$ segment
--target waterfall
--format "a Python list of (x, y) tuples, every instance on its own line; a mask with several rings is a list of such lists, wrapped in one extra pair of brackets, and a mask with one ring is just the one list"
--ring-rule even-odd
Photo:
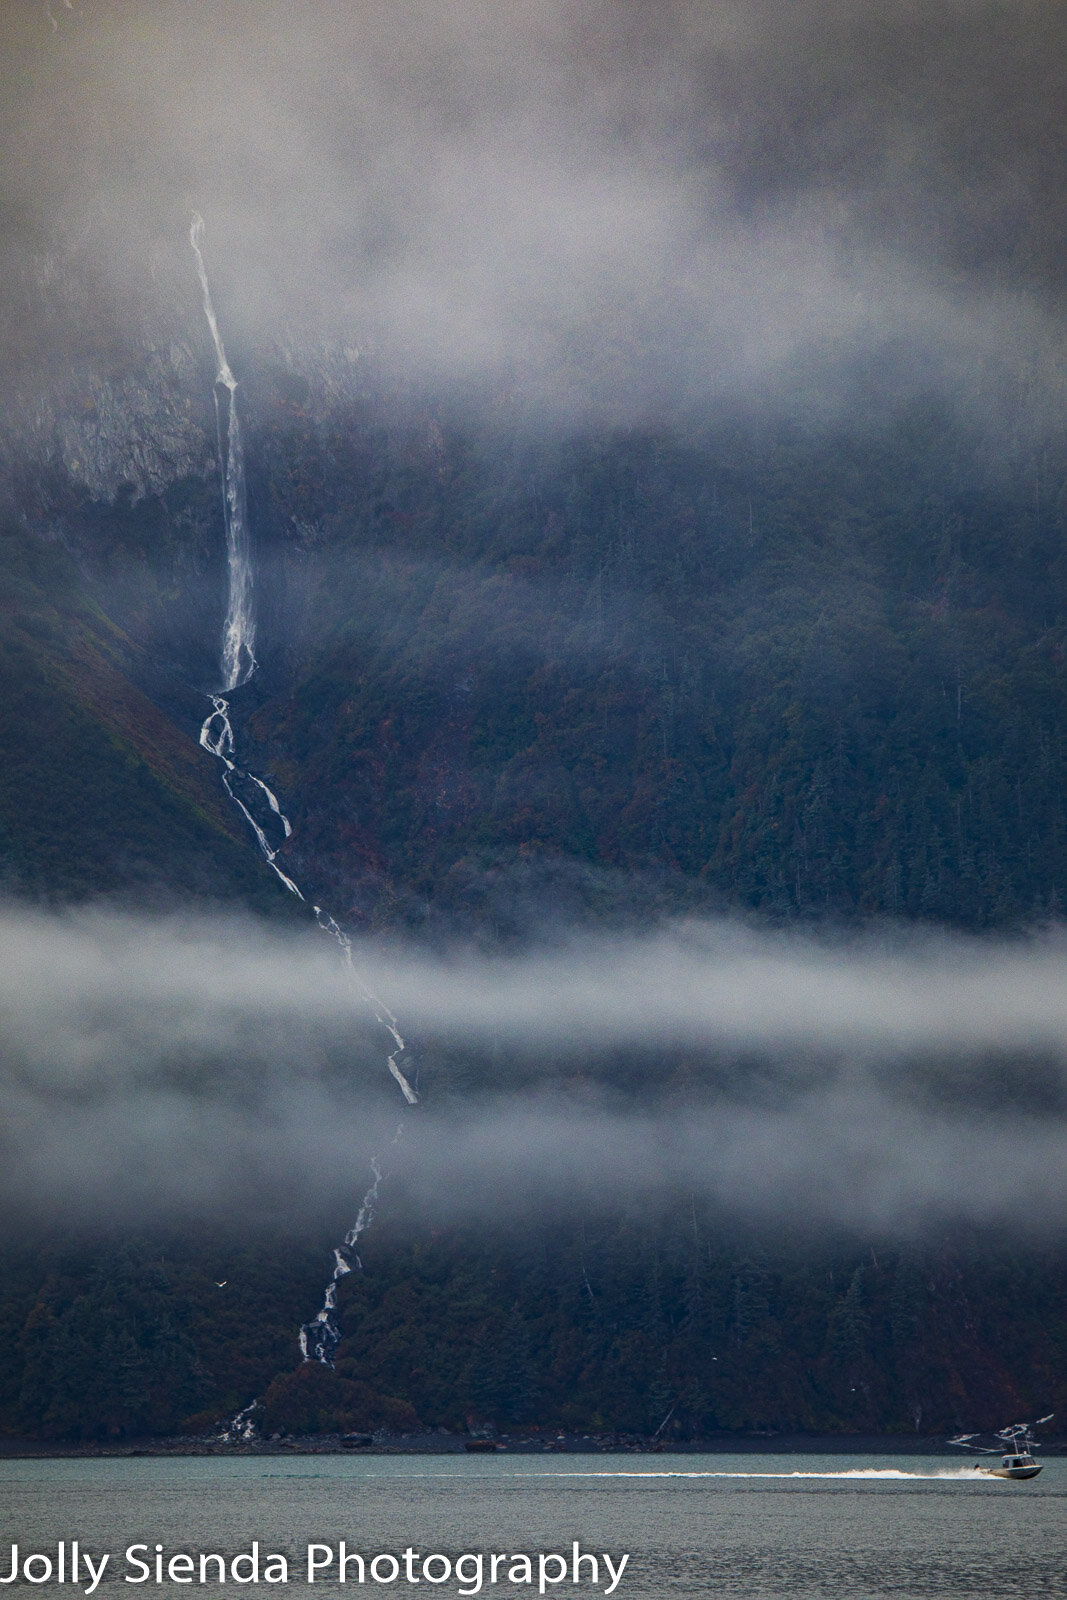
[[(203, 217), (194, 214), (190, 230), (190, 241), (195, 255), (205, 315), (215, 348), (217, 371), (213, 390), (222, 484), (228, 567), (228, 602), (221, 647), (222, 689), (227, 692), (247, 682), (256, 670), (252, 564), (249, 544), (244, 456), (237, 400), (237, 382), (228, 363), (213, 304), (201, 247), (204, 233)], [(220, 404), (220, 390), (225, 398)]]
[(238, 767), (234, 759), (235, 744), (228, 703), (222, 696), (211, 695), (213, 709), (201, 726), (199, 744), (223, 764), (223, 784), (228, 796), (247, 821), (269, 865), (286, 888), (300, 900), (306, 898), (295, 883), (276, 863), (277, 847), (272, 847), (264, 827), (235, 789), (235, 783), (245, 786), (247, 799), (253, 803), (256, 797), (247, 793), (249, 783), (266, 799), (271, 816), (261, 819), (268, 827), (274, 818), (282, 833), (282, 842), (291, 835), (292, 829), (274, 794), (260, 778)]
[[(304, 1361), (317, 1360), (331, 1367), (333, 1354), (342, 1337), (334, 1316), (338, 1281), (354, 1269), (362, 1270), (362, 1263), (354, 1248), (359, 1238), (372, 1222), (383, 1173), (378, 1157), (371, 1158), (373, 1180), (363, 1197), (355, 1222), (340, 1246), (334, 1249), (334, 1269), (325, 1287), (323, 1304), (316, 1316), (299, 1330), (298, 1343)], [(363, 1003), (371, 1009), (377, 1021), (391, 1036), (395, 1048), (388, 1056), (388, 1066), (409, 1107), (418, 1104), (418, 1095), (398, 1064), (397, 1057), (407, 1049), (393, 1013), (366, 985), (354, 965), (349, 937), (329, 914), (316, 905), (313, 909), (319, 927), (333, 936), (341, 949), (349, 975)], [(404, 1124), (402, 1119), (398, 1124), (391, 1143), (396, 1147), (402, 1135)]]
[[(213, 303), (202, 250), (205, 222), (195, 213), (189, 235), (196, 262), (204, 311), (217, 357), (214, 395), (228, 560), (228, 602), (221, 643), (221, 692), (208, 695), (213, 707), (200, 728), (199, 744), (222, 764), (223, 788), (250, 828), (265, 859), (285, 888), (302, 902), (307, 899), (295, 881), (282, 870), (275, 857), (293, 830), (277, 798), (265, 781), (238, 764), (228, 693), (249, 681), (256, 669), (253, 569), (248, 529), (245, 469), (236, 394), (238, 385), (227, 359)], [(334, 1252), (334, 1267), (325, 1289), (322, 1309), (299, 1330), (298, 1341), (303, 1358), (329, 1364), (342, 1336), (334, 1318), (339, 1279), (362, 1266), (354, 1245), (372, 1221), (383, 1172), (377, 1155), (371, 1158), (372, 1182), (363, 1197), (355, 1222)], [(394, 1014), (368, 987), (355, 968), (350, 939), (331, 915), (314, 905), (317, 926), (336, 940), (358, 997), (391, 1039), (392, 1049), (387, 1052), (387, 1066), (409, 1107), (418, 1103), (418, 1095), (397, 1060), (407, 1049)], [(255, 1400), (229, 1421), (221, 1437), (233, 1443), (256, 1437)], [(403, 1128), (401, 1122), (391, 1143), (396, 1146)]]
[(314, 1318), (300, 1329), (298, 1343), (304, 1360), (316, 1360), (332, 1366), (332, 1355), (342, 1337), (333, 1316), (336, 1306), (337, 1285), (340, 1278), (363, 1266), (360, 1259), (354, 1252), (354, 1246), (373, 1219), (380, 1183), (383, 1175), (377, 1156), (371, 1160), (373, 1180), (363, 1197), (354, 1225), (345, 1236), (342, 1246), (334, 1248), (335, 1267), (325, 1289), (323, 1306)]

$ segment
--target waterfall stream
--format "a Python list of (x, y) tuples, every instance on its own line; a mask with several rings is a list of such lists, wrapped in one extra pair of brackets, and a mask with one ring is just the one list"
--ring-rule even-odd
[[(275, 859), (293, 830), (277, 799), (265, 781), (238, 764), (228, 694), (249, 681), (258, 665), (255, 655), (254, 573), (248, 525), (245, 471), (236, 381), (227, 359), (210, 290), (203, 253), (204, 221), (197, 213), (189, 230), (202, 296), (203, 308), (214, 346), (217, 366), (214, 395), (227, 550), (228, 600), (222, 634), (220, 691), (209, 694), (212, 709), (200, 728), (199, 744), (220, 762), (225, 792), (248, 824), (267, 863), (289, 892), (306, 904), (306, 896)], [(383, 1172), (378, 1156), (371, 1157), (372, 1182), (364, 1194), (354, 1223), (334, 1252), (334, 1269), (326, 1285), (321, 1310), (299, 1330), (298, 1343), (303, 1358), (329, 1364), (342, 1336), (335, 1320), (338, 1280), (362, 1266), (354, 1247), (373, 1219)], [(392, 1040), (386, 1063), (408, 1106), (416, 1105), (419, 1096), (397, 1061), (407, 1048), (393, 1013), (368, 987), (355, 968), (350, 938), (329, 913), (313, 905), (317, 926), (336, 940), (358, 996)], [(255, 1400), (228, 1422), (222, 1437), (232, 1442), (256, 1436)], [(404, 1125), (401, 1121), (392, 1142), (395, 1147)]]
[(204, 221), (197, 213), (190, 227), (190, 242), (195, 254), (205, 316), (211, 333), (217, 361), (214, 396), (227, 549), (228, 577), (228, 603), (223, 628), (221, 656), (223, 690), (228, 692), (249, 680), (256, 669), (252, 561), (249, 541), (244, 458), (237, 397), (237, 382), (229, 366), (215, 313), (201, 247), (204, 233)]

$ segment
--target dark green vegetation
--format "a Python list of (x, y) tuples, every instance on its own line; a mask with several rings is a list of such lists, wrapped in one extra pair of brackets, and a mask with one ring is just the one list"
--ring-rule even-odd
[(326, 1246), (297, 1238), (134, 1241), (86, 1251), (67, 1244), (6, 1252), (1, 1302), (0, 1428), (55, 1439), (91, 1439), (208, 1428), (258, 1394), (265, 1434), (430, 1426), (652, 1433), (665, 1421), (665, 1437), (694, 1438), (718, 1430), (926, 1433), (1001, 1423), (1065, 1403), (1067, 1303), (1057, 1254), (996, 1248), (977, 1240), (900, 1249), (786, 1245), (731, 1236), (691, 1210), (667, 1219), (601, 1218), (573, 1227), (548, 1226), (526, 1243), (387, 1223), (366, 1241), (364, 1274), (348, 1281), (336, 1371), (300, 1364), (293, 1331), (320, 1295)]
[(4, 1430), (56, 1438), (116, 1437), (173, 1431), (179, 1421), (206, 1406), (230, 1414), (246, 1402), (249, 1391), (263, 1391), (275, 1371), (292, 1364), (295, 1328), (305, 1316), (308, 1300), (318, 1294), (321, 1265), (314, 1247), (276, 1236), (269, 1264), (250, 1244), (201, 1239), (111, 1240), (87, 1250), (66, 1240), (7, 1249), (4, 1261), (1, 1320), (7, 1352), (0, 1374)]
[[(365, 1277), (350, 1298), (338, 1371), (351, 1370), (379, 1389), (408, 1396), (420, 1414), (442, 1422), (491, 1421), (504, 1428), (540, 1421), (578, 1431), (624, 1429), (651, 1434), (671, 1411), (670, 1430), (685, 1438), (717, 1429), (933, 1431), (979, 1413), (991, 1424), (1005, 1404), (1025, 1412), (1043, 1394), (1063, 1394), (1067, 1303), (1054, 1255), (981, 1254), (965, 1246), (864, 1251), (748, 1240), (682, 1205), (672, 1218), (597, 1218), (577, 1228), (550, 1226), (522, 1248), (454, 1235), (368, 1242)], [(1021, 1327), (1007, 1327), (1002, 1308), (1015, 1296), (1034, 1313)]]
[(479, 433), (428, 414), (388, 431), (357, 417), (336, 428), (261, 435), (260, 528), (282, 531), (298, 517), (324, 530), (323, 548), (288, 553), (283, 588), (300, 623), (293, 673), (252, 719), (259, 752), (299, 802), (292, 860), (327, 875), (348, 916), (456, 914), (493, 895), (489, 885), (531, 858), (676, 878), (675, 904), (700, 899), (780, 917), (922, 918), (974, 928), (1012, 927), (1057, 913), (1067, 892), (1067, 562), (1063, 534), (1064, 461), (1042, 446), (1001, 457), (931, 402), (861, 426), (815, 433), (767, 417), (703, 430), (546, 443), (500, 424)]
[[(550, 439), (505, 409), (488, 423), (376, 396), (332, 412), (266, 378), (250, 384), (250, 487), (259, 558), (263, 671), (236, 704), (250, 764), (276, 786), (296, 827), (282, 862), (346, 923), (498, 943), (547, 936), (561, 922), (641, 924), (657, 914), (707, 907), (790, 921), (896, 919), (1009, 931), (1057, 915), (1067, 898), (1067, 564), (1063, 457), (1046, 444), (994, 449), (933, 403), (814, 431), (777, 418)], [(740, 1238), (685, 1205), (648, 1221), (587, 1216), (516, 1242), (380, 1219), (344, 1292), (338, 1371), (297, 1371), (295, 1329), (320, 1305), (332, 1234), (235, 1247), (200, 1241), (9, 1245), (0, 1307), (0, 1427), (52, 1437), (93, 1437), (198, 1427), (261, 1396), (267, 1431), (428, 1423), (646, 1430), (785, 1429), (913, 1431), (994, 1422), (1067, 1404), (1063, 1254), (971, 1238), (895, 1247)], [(200, 685), (217, 636), (218, 609), (201, 603), (218, 563), (182, 546), (190, 515), (205, 519), (218, 487), (208, 479), (140, 500), (98, 504), (38, 483), (7, 539), (0, 849), (10, 890), (37, 899), (176, 893), (278, 907), (280, 893), (219, 801), (211, 762), (195, 748)], [(462, 1063), (451, 1062), (440, 1092), (463, 1093)]]
[(271, 911), (278, 897), (257, 870), (207, 763), (200, 756), (188, 731), (148, 698), (137, 679), (147, 668), (129, 634), (93, 599), (69, 550), (22, 527), (10, 516), (0, 534), (0, 884), (7, 893), (50, 902), (133, 896), (165, 903), (184, 898), (225, 899), (235, 894), (261, 910)]

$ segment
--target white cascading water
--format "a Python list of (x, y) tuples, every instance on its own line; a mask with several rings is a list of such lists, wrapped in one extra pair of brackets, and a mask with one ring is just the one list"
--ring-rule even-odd
[[(246, 488), (242, 440), (236, 394), (237, 382), (228, 363), (213, 304), (201, 247), (204, 233), (203, 217), (194, 214), (190, 230), (190, 242), (195, 254), (204, 310), (214, 345), (217, 363), (214, 398), (221, 470), (228, 567), (228, 602), (222, 637), (222, 689), (227, 692), (248, 681), (256, 669), (252, 569), (248, 530)], [(225, 418), (220, 400), (220, 390), (225, 391)]]
[[(202, 724), (198, 743), (222, 764), (225, 791), (248, 823), (268, 864), (289, 892), (304, 902), (304, 893), (276, 862), (277, 852), (293, 831), (274, 794), (264, 781), (237, 764), (228, 693), (248, 682), (256, 669), (253, 569), (248, 531), (244, 461), (236, 393), (238, 385), (227, 360), (213, 304), (202, 249), (205, 222), (197, 213), (191, 223), (190, 242), (195, 255), (204, 311), (215, 349), (217, 368), (214, 390), (228, 558), (228, 603), (221, 646), (222, 692), (210, 694), (212, 709)], [(383, 1174), (378, 1157), (371, 1158), (373, 1180), (362, 1199), (355, 1222), (334, 1254), (334, 1269), (326, 1285), (322, 1309), (299, 1332), (298, 1341), (303, 1358), (329, 1364), (342, 1336), (334, 1318), (339, 1280), (362, 1265), (354, 1246), (372, 1221)], [(312, 907), (318, 926), (336, 940), (357, 993), (392, 1039), (393, 1048), (387, 1055), (388, 1068), (409, 1107), (417, 1104), (419, 1096), (397, 1062), (406, 1049), (395, 1015), (368, 987), (355, 968), (350, 939), (333, 917), (317, 906)], [(229, 1442), (256, 1437), (255, 1400), (232, 1419), (221, 1436)], [(391, 1143), (397, 1144), (402, 1128), (401, 1122)], [(259, 820), (251, 807), (259, 804)], [(225, 392), (225, 413), (219, 398)], [(270, 834), (280, 835), (272, 845)]]
[[(334, 1248), (335, 1268), (326, 1286), (323, 1305), (315, 1317), (300, 1329), (299, 1344), (304, 1360), (314, 1359), (332, 1366), (332, 1355), (340, 1341), (341, 1335), (333, 1315), (336, 1308), (337, 1285), (341, 1278), (362, 1265), (355, 1248), (359, 1238), (372, 1222), (380, 1184), (383, 1175), (377, 1157), (372, 1159), (373, 1182), (364, 1195), (353, 1227), (348, 1231), (341, 1247)], [(378, 1022), (392, 1037), (395, 1049), (388, 1055), (388, 1066), (408, 1105), (417, 1104), (418, 1095), (398, 1065), (397, 1058), (406, 1048), (394, 1014), (368, 987), (355, 968), (349, 938), (329, 914), (316, 905), (313, 909), (319, 927), (333, 936), (341, 948), (348, 970), (362, 1000), (373, 1012)], [(403, 1127), (403, 1121), (397, 1127), (392, 1143), (398, 1143)]]
[(285, 841), (292, 831), (288, 818), (284, 815), (274, 794), (262, 780), (237, 766), (233, 759), (234, 739), (227, 700), (220, 695), (211, 695), (213, 710), (200, 729), (199, 744), (219, 759), (223, 766), (223, 784), (229, 797), (241, 812), (251, 828), (269, 865), (288, 890), (301, 900), (306, 899), (295, 883), (276, 863), (276, 854), (264, 830), (232, 786), (236, 780), (254, 784), (265, 796), (271, 812), (278, 820)]

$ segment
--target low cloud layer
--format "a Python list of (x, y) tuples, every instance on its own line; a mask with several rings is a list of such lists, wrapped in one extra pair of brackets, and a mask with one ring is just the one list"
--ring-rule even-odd
[(1020, 384), (1041, 409), (1057, 390), (1060, 188), (1052, 127), (1062, 103), (1063, 16), (1039, 4), (774, 4), (528, 0), (513, 5), (417, 0), (412, 4), (283, 6), (271, 0), (197, 0), (148, 8), (138, 0), (79, 0), (67, 9), (18, 0), (6, 25), (18, 65), (0, 110), (13, 229), (53, 310), (73, 294), (80, 340), (94, 325), (127, 326), (154, 297), (196, 327), (195, 283), (184, 243), (191, 209), (203, 211), (220, 313), (241, 353), (333, 340), (351, 351), (377, 346), (408, 371), (459, 390), (473, 379), (517, 386), (551, 412), (643, 416), (690, 403), (802, 388), (808, 415), (841, 396), (844, 371), (874, 389), (923, 391), (930, 384), (982, 411)]
[[(684, 1193), (723, 1211), (775, 1222), (891, 1231), (964, 1220), (1058, 1234), (1067, 1215), (1067, 947), (1059, 935), (1019, 944), (895, 935), (834, 944), (750, 931), (727, 923), (684, 923), (639, 938), (575, 939), (554, 952), (492, 960), (365, 944), (354, 953), (361, 977), (388, 1000), (423, 1067), (421, 1098), (390, 1158), (398, 1185), (433, 1217), (476, 1214), (519, 1224), (571, 1205), (655, 1204)], [(90, 914), (56, 917), (10, 911), (0, 919), (0, 1088), (3, 1116), (0, 1198), (11, 1221), (33, 1213), (102, 1221), (225, 1215), (252, 1209), (286, 1216), (343, 1205), (359, 1192), (369, 1154), (391, 1142), (403, 1109), (386, 1069), (385, 1040), (329, 938), (317, 932), (282, 936), (248, 924)]]

